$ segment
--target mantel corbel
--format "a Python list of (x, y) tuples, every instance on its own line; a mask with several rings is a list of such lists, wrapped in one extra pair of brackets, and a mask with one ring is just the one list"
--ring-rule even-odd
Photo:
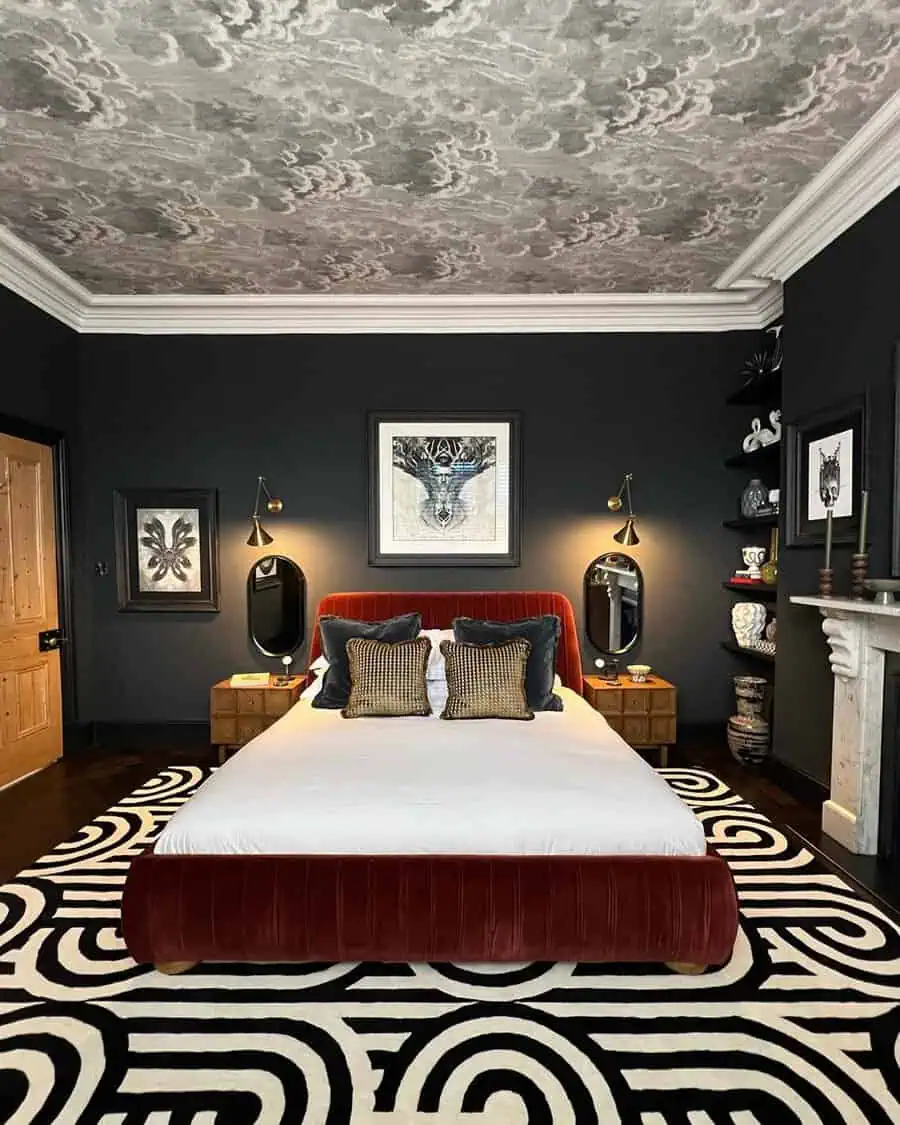
[(823, 620), (822, 629), (831, 650), (829, 658), (832, 674), (847, 679), (854, 679), (858, 676), (864, 620), (822, 609)]

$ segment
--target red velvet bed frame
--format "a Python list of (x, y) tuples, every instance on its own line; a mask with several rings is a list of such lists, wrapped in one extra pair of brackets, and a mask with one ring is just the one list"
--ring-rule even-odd
[[(122, 910), (123, 934), (128, 951), (138, 962), (154, 962), (162, 971), (179, 972), (202, 960), (221, 961), (659, 961), (688, 972), (729, 959), (737, 932), (737, 900), (730, 870), (719, 856), (316, 856), (153, 855), (152, 851), (134, 860), (126, 882)], [(424, 628), (448, 627), (456, 615), (506, 620), (556, 612), (563, 622), (556, 667), (565, 685), (582, 692), (581, 656), (572, 605), (557, 592), (401, 592), (332, 594), (319, 604), (309, 660), (320, 654), (318, 616), (332, 613), (371, 621), (414, 610), (422, 612)]]

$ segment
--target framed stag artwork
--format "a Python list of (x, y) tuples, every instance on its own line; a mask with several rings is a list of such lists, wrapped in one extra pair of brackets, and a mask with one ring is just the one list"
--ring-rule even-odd
[(377, 566), (518, 566), (520, 559), (520, 418), (516, 413), (471, 413), (423, 412), (415, 413), (373, 413), (369, 415), (369, 562)]
[(115, 517), (119, 611), (214, 612), (219, 611), (217, 490), (145, 488), (115, 491)]
[(833, 542), (838, 543), (854, 543), (858, 537), (861, 497), (867, 470), (867, 401), (863, 395), (798, 419), (786, 427), (786, 547), (812, 546), (824, 542), (827, 513), (831, 509), (833, 522)]

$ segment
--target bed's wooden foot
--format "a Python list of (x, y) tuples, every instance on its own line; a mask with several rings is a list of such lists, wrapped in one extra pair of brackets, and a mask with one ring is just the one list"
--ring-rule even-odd
[(176, 961), (172, 962), (163, 962), (155, 963), (154, 968), (159, 972), (168, 975), (177, 975), (186, 972), (199, 963), (196, 961)]
[(705, 965), (687, 962), (666, 962), (666, 967), (675, 972), (684, 975), (699, 975), (705, 972), (707, 966)]

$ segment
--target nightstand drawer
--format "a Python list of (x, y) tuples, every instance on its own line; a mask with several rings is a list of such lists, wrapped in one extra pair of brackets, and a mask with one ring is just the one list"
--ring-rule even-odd
[(599, 688), (591, 691), (589, 701), (595, 710), (605, 715), (617, 715), (622, 713), (622, 690)]
[(650, 701), (650, 710), (651, 714), (656, 714), (670, 716), (676, 715), (676, 696), (675, 689), (668, 688), (664, 688), (648, 693), (648, 697)]
[(263, 689), (239, 688), (234, 691), (237, 701), (237, 711), (239, 715), (263, 715), (266, 710), (266, 698), (268, 691)]
[(210, 739), (213, 745), (233, 745), (237, 743), (237, 717), (227, 717), (219, 715), (210, 717)]
[(260, 734), (271, 725), (271, 721), (264, 716), (249, 716), (239, 715), (237, 721), (237, 737), (236, 741), (241, 744), (245, 743)]
[(295, 694), (287, 691), (271, 691), (265, 693), (264, 710), (267, 715), (279, 717), (286, 713), (294, 704), (297, 700)]
[(622, 719), (622, 735), (629, 744), (637, 746), (650, 745), (650, 722), (647, 716), (624, 715)]
[(211, 689), (210, 704), (210, 710), (213, 715), (233, 713), (237, 712), (237, 693), (236, 689), (215, 687)]
[(650, 699), (651, 693), (645, 690), (629, 688), (626, 688), (623, 693), (623, 703), (622, 710), (627, 715), (647, 714), (650, 710)]

